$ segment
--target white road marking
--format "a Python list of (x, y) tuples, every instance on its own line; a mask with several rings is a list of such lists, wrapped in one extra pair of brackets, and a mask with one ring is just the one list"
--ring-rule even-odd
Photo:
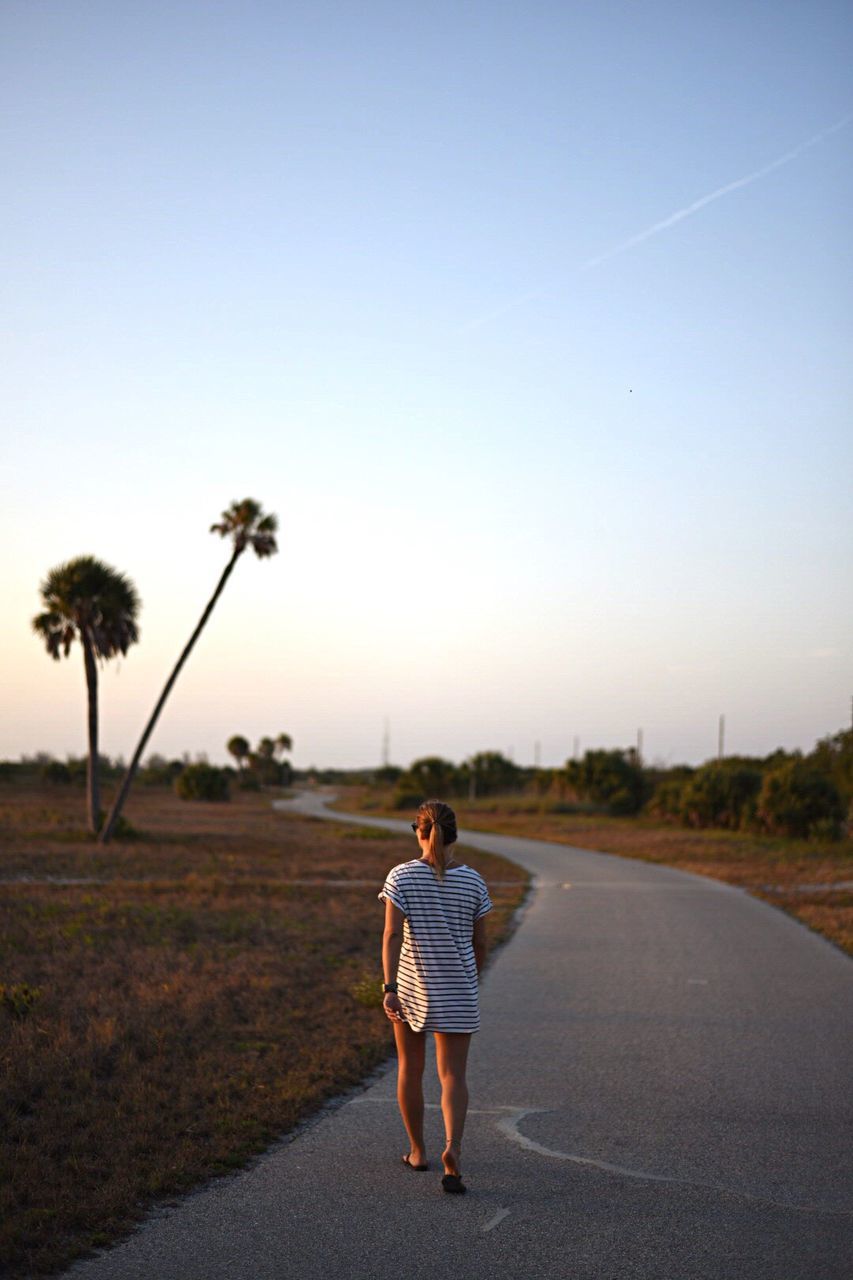
[(853, 1210), (839, 1210), (826, 1208), (816, 1205), (802, 1205), (779, 1201), (712, 1182), (655, 1173), (628, 1168), (604, 1161), (568, 1153), (545, 1147), (520, 1132), (517, 1126), (525, 1116), (554, 1109), (504, 1107), (500, 1109), (514, 1113), (497, 1121), (497, 1128), (506, 1136), (526, 1149), (546, 1157), (597, 1168), (603, 1171), (638, 1180), (704, 1188), (750, 1201), (788, 1210), (845, 1217), (853, 1216)]
[(484, 1232), (494, 1229), (505, 1217), (509, 1215), (509, 1210), (505, 1208), (502, 1208), (480, 1229)]
[[(832, 1209), (810, 1204), (805, 1205), (776, 1200), (712, 1182), (649, 1172), (546, 1147), (521, 1133), (517, 1126), (528, 1115), (552, 1113), (556, 1108), (523, 1107), (500, 1105), (492, 1108), (468, 1108), (468, 1115), (499, 1115), (496, 1125), (499, 1132), (528, 1151), (553, 1159), (590, 1167), (620, 1176), (643, 1181), (703, 1188), (752, 1202), (789, 1210), (839, 1217), (853, 1217), (853, 1209)], [(352, 1099), (352, 1103), (375, 1103), (396, 1105), (396, 1097), (360, 1097)], [(425, 1103), (426, 1108), (440, 1111), (440, 1104)]]

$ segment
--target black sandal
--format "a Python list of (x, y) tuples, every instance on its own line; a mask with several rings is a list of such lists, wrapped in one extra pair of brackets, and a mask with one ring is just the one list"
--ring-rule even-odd
[(463, 1182), (460, 1175), (454, 1174), (445, 1174), (441, 1180), (443, 1189), (445, 1192), (458, 1194), (465, 1193), (467, 1189)]
[(402, 1162), (410, 1169), (417, 1171), (428, 1171), (429, 1165), (427, 1163), (416, 1165), (411, 1162), (409, 1158), (409, 1154), (405, 1154), (402, 1158)]

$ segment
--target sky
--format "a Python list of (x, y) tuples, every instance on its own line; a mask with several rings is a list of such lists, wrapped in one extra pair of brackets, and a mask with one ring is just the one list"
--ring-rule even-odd
[(243, 556), (162, 713), (148, 750), (225, 760), (228, 737), (291, 734), (297, 767), (378, 765), (387, 721), (390, 761), (500, 749), (521, 764), (559, 765), (577, 749), (632, 746), (642, 728), (644, 757), (666, 765), (713, 757), (721, 713), (731, 754), (803, 748), (849, 724), (853, 682), (850, 596), (853, 210), (853, 11), (847, 3), (501, 3), (157, 2), (6, 0), (0, 11), (0, 252), (3, 258), (0, 495), (3, 600), (1, 758), (86, 752), (83, 652), (54, 663), (30, 627), (46, 572), (76, 555), (93, 554), (131, 577), (141, 595), (140, 642), (100, 671), (101, 749), (127, 758), (230, 553), (209, 527), (232, 501), (251, 496), (280, 519), (277, 556)]

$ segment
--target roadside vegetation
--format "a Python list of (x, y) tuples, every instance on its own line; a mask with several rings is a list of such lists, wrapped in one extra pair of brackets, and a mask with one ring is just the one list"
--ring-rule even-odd
[(766, 758), (728, 757), (696, 767), (680, 766), (669, 769), (644, 766), (633, 749), (590, 751), (559, 769), (524, 769), (496, 752), (482, 752), (459, 765), (439, 757), (424, 757), (405, 770), (388, 767), (367, 775), (322, 776), (318, 779), (338, 786), (337, 807), (391, 814), (416, 807), (424, 798), (435, 795), (451, 799), (462, 827), (550, 840), (673, 866), (733, 883), (782, 908), (853, 955), (853, 730), (824, 737), (810, 753), (776, 751)]
[[(272, 792), (234, 787), (229, 803), (181, 800), (173, 779), (155, 780), (161, 762), (142, 774), (127, 807), (126, 832), (104, 848), (85, 827), (86, 762), (66, 764), (70, 778), (45, 760), (0, 768), (0, 1271), (9, 1278), (52, 1274), (92, 1247), (115, 1241), (156, 1202), (240, 1166), (338, 1093), (356, 1084), (393, 1052), (393, 1033), (381, 1010), (381, 906), (376, 897), (389, 867), (413, 856), (412, 841), (368, 828), (343, 828), (271, 809)], [(528, 882), (523, 871), (502, 859), (466, 850), (492, 888), (491, 947), (506, 937)], [(115, 789), (122, 770), (106, 763), (104, 790)]]

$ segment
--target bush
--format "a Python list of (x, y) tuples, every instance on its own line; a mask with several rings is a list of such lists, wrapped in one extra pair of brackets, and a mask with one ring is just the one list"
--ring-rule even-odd
[(26, 983), (21, 983), (14, 985), (0, 985), (0, 1007), (4, 1008), (14, 1017), (22, 1019), (28, 1016), (36, 1002), (40, 999), (42, 993), (40, 988), (33, 987)]
[(484, 751), (473, 755), (463, 766), (459, 772), (458, 787), (463, 794), (467, 792), (478, 797), (504, 794), (518, 790), (522, 783), (523, 773), (520, 767), (499, 752), (493, 751)]
[(228, 771), (200, 762), (185, 767), (175, 780), (175, 790), (180, 798), (190, 800), (225, 801), (230, 800)]
[(59, 761), (54, 760), (43, 766), (41, 770), (42, 777), (46, 782), (55, 783), (70, 784), (72, 780), (72, 775), (71, 771), (67, 765)]
[(755, 819), (756, 803), (762, 784), (762, 773), (760, 769), (727, 765), (723, 763), (711, 763), (700, 767), (685, 787), (682, 800), (682, 818), (687, 825), (698, 827), (716, 826), (732, 830), (747, 827)]
[(409, 768), (398, 780), (398, 790), (419, 795), (421, 799), (438, 798), (453, 794), (459, 787), (459, 774), (457, 768), (452, 762), (437, 756), (431, 756), (418, 759), (411, 764)]
[(611, 814), (618, 815), (636, 814), (642, 806), (647, 796), (647, 781), (633, 751), (609, 750), (586, 751), (582, 760), (569, 760), (566, 765), (566, 780), (579, 796), (590, 799), (596, 804), (605, 805)]
[(808, 760), (794, 759), (765, 775), (758, 802), (758, 818), (769, 833), (798, 837), (833, 838), (840, 836), (845, 807), (838, 788), (829, 776), (815, 768)]
[(255, 773), (245, 770), (238, 774), (237, 783), (240, 790), (246, 791), (259, 792), (261, 789), (261, 782), (259, 777)]
[(648, 809), (650, 814), (665, 821), (674, 821), (682, 819), (684, 811), (684, 795), (689, 780), (682, 778), (677, 779), (665, 779), (659, 783), (649, 803)]
[(176, 759), (169, 761), (164, 757), (155, 755), (149, 758), (144, 767), (139, 772), (138, 777), (141, 784), (148, 786), (172, 786), (176, 777), (181, 773), (186, 766), (183, 761)]
[(417, 808), (424, 800), (431, 797), (425, 796), (423, 792), (412, 790), (410, 786), (406, 785), (398, 785), (391, 797), (391, 807), (398, 810), (403, 809)]

